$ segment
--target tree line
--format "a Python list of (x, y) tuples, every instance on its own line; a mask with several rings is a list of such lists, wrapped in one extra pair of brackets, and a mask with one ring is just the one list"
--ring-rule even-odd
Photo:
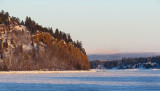
[(55, 38), (60, 41), (61, 40), (63, 40), (67, 43), (71, 43), (76, 47), (80, 49), (85, 55), (86, 53), (83, 47), (82, 46), (82, 42), (77, 40), (78, 41), (73, 41), (70, 35), (71, 34), (66, 34), (66, 33), (61, 31), (58, 29), (57, 28), (54, 33), (53, 30), (51, 27), (46, 28), (48, 27), (43, 27), (37, 23), (29, 17), (26, 17), (26, 19), (24, 25), (30, 30), (31, 34), (34, 34), (38, 31), (43, 32), (47, 32), (51, 34), (49, 35), (51, 35)]
[(90, 63), (90, 67), (93, 69), (97, 68), (99, 64), (100, 65), (102, 65), (105, 67), (103, 68), (109, 69), (116, 68), (121, 69), (125, 69), (140, 68), (160, 68), (160, 56), (155, 56), (157, 57), (148, 57), (132, 58), (127, 58), (125, 57), (120, 60), (106, 61), (102, 61), (98, 60), (92, 61)]
[[(8, 12), (4, 12), (4, 11), (3, 9), (0, 13), (0, 24), (5, 24), (7, 26), (12, 23), (22, 24), (20, 23), (24, 24), (22, 22), (24, 21), (19, 21), (21, 20), (17, 17), (13, 17), (13, 15), (11, 18)], [(9, 19), (10, 17), (10, 21), (9, 23)]]
[[(27, 16), (24, 22), (23, 19), (21, 22), (20, 19), (17, 17), (10, 17), (9, 14), (8, 12), (4, 12), (3, 9), (0, 13), (0, 18), (1, 16), (0, 20), (0, 24), (5, 24), (7, 26), (11, 23), (17, 23), (19, 26), (20, 24), (26, 26), (32, 35), (33, 34), (34, 34), (38, 31), (43, 32), (47, 32), (51, 34), (49, 35), (51, 35), (58, 40), (63, 40), (67, 43), (71, 43), (76, 47), (80, 49), (85, 55), (86, 53), (83, 47), (82, 46), (82, 42), (77, 40), (78, 41), (73, 41), (69, 33), (67, 35), (66, 33), (61, 31), (58, 29), (55, 30), (55, 33), (51, 27), (44, 27), (40, 25), (33, 20), (29, 17)], [(11, 20), (11, 22), (9, 22), (8, 18), (9, 16)]]

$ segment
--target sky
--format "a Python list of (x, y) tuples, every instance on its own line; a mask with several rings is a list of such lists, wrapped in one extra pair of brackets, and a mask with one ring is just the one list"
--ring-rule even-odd
[(47, 27), (51, 27), (55, 30), (57, 28), (62, 31), (66, 33), (70, 33), (73, 40), (79, 40), (83, 42), (83, 46), (86, 50), (87, 54), (108, 54), (115, 53), (138, 52), (160, 52), (160, 0), (0, 0), (0, 10), (8, 11), (11, 16), (19, 17), (21, 20), (25, 20), (25, 16), (29, 16), (39, 24)]

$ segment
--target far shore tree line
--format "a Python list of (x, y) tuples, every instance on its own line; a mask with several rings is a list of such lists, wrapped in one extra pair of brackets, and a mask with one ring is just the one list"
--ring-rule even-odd
[(93, 61), (90, 61), (90, 67), (93, 69), (98, 68), (99, 64), (100, 65), (107, 69), (117, 68), (118, 69), (126, 69), (141, 68), (147, 68), (145, 69), (154, 68), (160, 68), (160, 56), (155, 56), (157, 57), (148, 57), (132, 58), (127, 58), (125, 57), (120, 60), (106, 61), (97, 60)]

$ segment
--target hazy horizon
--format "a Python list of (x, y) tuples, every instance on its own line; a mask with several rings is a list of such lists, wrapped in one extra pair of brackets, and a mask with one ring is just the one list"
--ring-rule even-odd
[(136, 52), (160, 52), (160, 42), (158, 41), (160, 32), (160, 1), (158, 0), (111, 0), (54, 0), (26, 0), (28, 1), (20, 0), (13, 0), (15, 1), (7, 0), (0, 0), (0, 10), (5, 10), (3, 11), (8, 12), (12, 16), (18, 17), (22, 20), (25, 20), (25, 16), (29, 16), (39, 24), (46, 27), (51, 27), (55, 30), (56, 28), (67, 33), (70, 33), (73, 40), (78, 40), (82, 41), (83, 45), (87, 52), (87, 54), (98, 54), (96, 53), (103, 54), (117, 53)]
[(155, 54), (160, 55), (160, 52), (113, 52), (115, 53), (110, 52), (106, 52), (104, 53), (103, 51), (101, 52), (102, 51), (95, 53), (90, 53), (90, 52), (86, 54), (89, 55), (110, 55), (123, 54)]

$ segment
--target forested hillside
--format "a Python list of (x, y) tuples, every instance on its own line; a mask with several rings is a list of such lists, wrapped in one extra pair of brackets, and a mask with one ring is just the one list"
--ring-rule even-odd
[(70, 35), (58, 30), (57, 28), (54, 32), (51, 27), (43, 27), (37, 23), (29, 17), (28, 18), (27, 16), (25, 21), (20, 21), (20, 19), (16, 17), (11, 17), (8, 12), (4, 12), (3, 9), (0, 13), (0, 70), (7, 70), (5, 71), (12, 70), (89, 70), (90, 68), (88, 58), (86, 54), (85, 50), (82, 46), (82, 42), (77, 40), (78, 41), (73, 41)]
[(101, 67), (102, 68), (110, 69), (114, 68), (121, 69), (128, 69), (139, 68), (143, 68), (147, 69), (152, 68), (160, 68), (160, 56), (155, 56), (157, 57), (148, 57), (132, 58), (122, 58), (121, 60), (109, 61), (99, 61), (101, 60), (91, 61), (90, 64), (91, 68), (94, 69)]

